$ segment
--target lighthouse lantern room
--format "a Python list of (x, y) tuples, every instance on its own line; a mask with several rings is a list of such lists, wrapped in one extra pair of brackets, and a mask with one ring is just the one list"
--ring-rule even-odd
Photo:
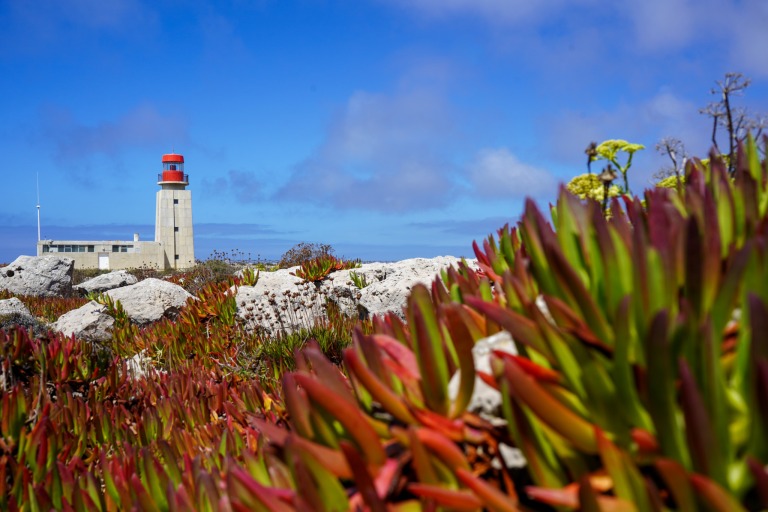
[(184, 159), (183, 155), (171, 153), (173, 154), (169, 154), (163, 155), (162, 160), (163, 169), (162, 173), (158, 174), (158, 184), (179, 184), (188, 185), (188, 175), (184, 174)]

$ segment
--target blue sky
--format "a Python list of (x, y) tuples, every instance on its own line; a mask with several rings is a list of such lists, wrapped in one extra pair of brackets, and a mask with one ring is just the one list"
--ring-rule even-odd
[(131, 239), (134, 231), (151, 240), (161, 154), (174, 150), (185, 156), (193, 198), (196, 256), (204, 260), (212, 251), (236, 251), (273, 260), (299, 241), (330, 243), (339, 255), (367, 260), (390, 260), (444, 254), (472, 256), (471, 242), (518, 218), (526, 195), (545, 204), (554, 198), (557, 184), (585, 171), (584, 147), (590, 142), (619, 137), (647, 145), (630, 170), (633, 190), (638, 193), (664, 163), (653, 147), (664, 135), (683, 139), (690, 154), (703, 155), (709, 150), (709, 121), (697, 111), (715, 99), (709, 91), (727, 71), (741, 71), (754, 82), (736, 102), (754, 113), (768, 113), (768, 5), (762, 0), (338, 0), (67, 0), (0, 0), (0, 263), (34, 252), (36, 237), (35, 180), (39, 175), (44, 239)]

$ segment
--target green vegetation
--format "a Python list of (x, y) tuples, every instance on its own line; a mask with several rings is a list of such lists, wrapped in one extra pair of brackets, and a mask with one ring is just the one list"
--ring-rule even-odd
[[(697, 159), (687, 161), (684, 187), (646, 189), (643, 201), (624, 195), (601, 202), (563, 190), (547, 217), (529, 200), (520, 221), (474, 245), (478, 264), (447, 268), (438, 281), (413, 287), (402, 316), (392, 313), (363, 324), (325, 303), (327, 315), (316, 324), (274, 338), (256, 328), (259, 317), (239, 318), (232, 288), (243, 282), (230, 276), (202, 283), (175, 321), (165, 319), (141, 330), (129, 322), (120, 305), (102, 297), (116, 321), (109, 365), (90, 343), (51, 334), (37, 337), (21, 327), (0, 331), (0, 509), (147, 510), (653, 510), (765, 510), (768, 504), (768, 165), (750, 138), (729, 171), (726, 163), (715, 156), (706, 167)], [(502, 424), (494, 424), (467, 409), (478, 378), (500, 392)], [(475, 368), (472, 351), (479, 341), (502, 331), (512, 335), (518, 353), (490, 352), (490, 373)], [(344, 262), (326, 253), (303, 260), (296, 275), (322, 276), (329, 261)], [(516, 470), (499, 463), (503, 445), (520, 448), (528, 464)]]
[(292, 274), (309, 282), (320, 282), (333, 272), (341, 270), (357, 268), (361, 265), (360, 260), (343, 260), (330, 255), (324, 255), (309, 260), (302, 263), (299, 268)]
[(350, 271), (349, 275), (351, 281), (353, 285), (359, 289), (362, 289), (366, 287), (370, 284), (367, 280), (366, 276), (363, 274), (359, 274), (354, 271)]

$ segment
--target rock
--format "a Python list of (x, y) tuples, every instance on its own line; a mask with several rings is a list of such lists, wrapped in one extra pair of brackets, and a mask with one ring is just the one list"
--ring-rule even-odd
[(132, 285), (137, 283), (138, 279), (133, 275), (124, 270), (118, 270), (97, 276), (73, 287), (74, 290), (84, 296), (90, 293), (102, 293), (112, 289)]
[(3, 300), (0, 300), (0, 317), (16, 316), (17, 317), (29, 319), (31, 322), (34, 318), (24, 303), (15, 297)]
[(57, 296), (69, 296), (72, 292), (72, 277), (74, 266), (74, 260), (65, 257), (49, 256), (34, 257), (30, 256), (20, 256), (7, 266), (0, 268), (0, 290), (6, 290), (15, 295), (38, 296), (52, 297)]
[(240, 286), (237, 291), (236, 300), (238, 310), (237, 314), (249, 331), (262, 330), (269, 334), (288, 334), (305, 327), (310, 327), (318, 316), (324, 315), (324, 296), (321, 292), (321, 288), (292, 275), (298, 267), (283, 269), (272, 272), (262, 272), (255, 286)]
[[(421, 258), (408, 259), (393, 263), (376, 263), (366, 264), (358, 269), (352, 269), (359, 275), (364, 276), (369, 284), (360, 291), (361, 295), (359, 302), (370, 315), (393, 312), (404, 319), (402, 309), (406, 302), (411, 290), (418, 282), (429, 286), (442, 270), (452, 265), (457, 265), (462, 259), (449, 256), (443, 256), (429, 259)], [(343, 271), (349, 280), (349, 271)]]
[(46, 324), (40, 321), (33, 316), (25, 305), (17, 298), (14, 297), (9, 299), (0, 300), (0, 330), (8, 330), (15, 327), (23, 327), (36, 336), (41, 336), (47, 332), (48, 328)]
[(175, 318), (182, 307), (186, 304), (187, 300), (193, 296), (182, 287), (166, 281), (154, 278), (150, 278), (141, 281), (136, 284), (107, 291), (106, 294), (115, 301), (120, 301), (125, 312), (132, 322), (143, 325), (156, 321), (164, 317)]
[[(369, 263), (355, 269), (332, 272), (326, 279), (318, 283), (308, 283), (292, 275), (298, 267), (270, 272), (261, 272), (256, 286), (239, 286), (237, 295), (238, 315), (251, 330), (261, 329), (270, 335), (277, 332), (290, 333), (304, 327), (311, 327), (316, 320), (325, 316), (324, 302), (330, 298), (346, 315), (365, 317), (375, 314), (394, 312), (402, 317), (402, 309), (413, 286), (418, 283), (430, 285), (442, 269), (458, 263), (461, 259), (453, 257), (439, 257), (430, 259), (418, 258), (392, 263)], [(368, 285), (360, 290), (352, 283), (351, 271), (367, 281)]]
[[(501, 411), (501, 396), (500, 392), (488, 385), (478, 377), (476, 377), (473, 394), (467, 409), (471, 412), (475, 413), (497, 426), (506, 424)], [(517, 355), (517, 349), (511, 336), (507, 331), (502, 331), (489, 337), (477, 341), (472, 350), (476, 371), (492, 374), (490, 363), (490, 356), (493, 349)], [(457, 396), (459, 384), (459, 373), (456, 372), (449, 383), (448, 393), (452, 400)]]
[[(501, 405), (502, 401), (501, 393), (487, 384), (478, 377), (476, 377), (472, 396), (467, 410), (476, 414), (498, 427), (505, 427), (507, 422), (503, 417)], [(502, 331), (489, 337), (477, 341), (472, 351), (476, 371), (492, 374), (490, 363), (490, 356), (492, 351), (496, 350), (513, 354), (517, 354), (517, 349), (511, 336), (507, 331)], [(509, 468), (517, 468), (524, 467), (527, 463), (519, 449), (503, 444), (499, 444), (501, 461), (494, 460), (494, 465), (498, 467), (502, 463)], [(449, 383), (448, 391), (450, 399), (454, 401), (458, 394), (460, 373), (456, 372)]]
[(68, 312), (63, 315), (53, 324), (52, 329), (68, 336), (74, 335), (76, 338), (98, 343), (106, 341), (111, 338), (111, 332), (114, 325), (114, 319), (108, 314), (105, 306), (94, 301), (90, 301), (82, 307)]
[(127, 377), (134, 380), (139, 380), (147, 376), (153, 368), (151, 358), (147, 357), (144, 351), (140, 353), (136, 354), (132, 357), (126, 360)]

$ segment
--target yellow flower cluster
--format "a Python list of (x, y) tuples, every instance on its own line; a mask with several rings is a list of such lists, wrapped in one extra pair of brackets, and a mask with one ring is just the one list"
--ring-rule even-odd
[[(678, 178), (674, 174), (661, 180), (655, 184), (655, 187), (677, 189), (677, 182)], [(681, 175), (679, 178), (682, 184), (685, 184), (685, 176)]]
[[(593, 199), (597, 201), (602, 202), (604, 198), (604, 188), (603, 184), (595, 174), (583, 174), (573, 178), (566, 186), (567, 190), (582, 199)], [(608, 197), (615, 197), (620, 195), (620, 189), (617, 185), (613, 185), (609, 188)]]

